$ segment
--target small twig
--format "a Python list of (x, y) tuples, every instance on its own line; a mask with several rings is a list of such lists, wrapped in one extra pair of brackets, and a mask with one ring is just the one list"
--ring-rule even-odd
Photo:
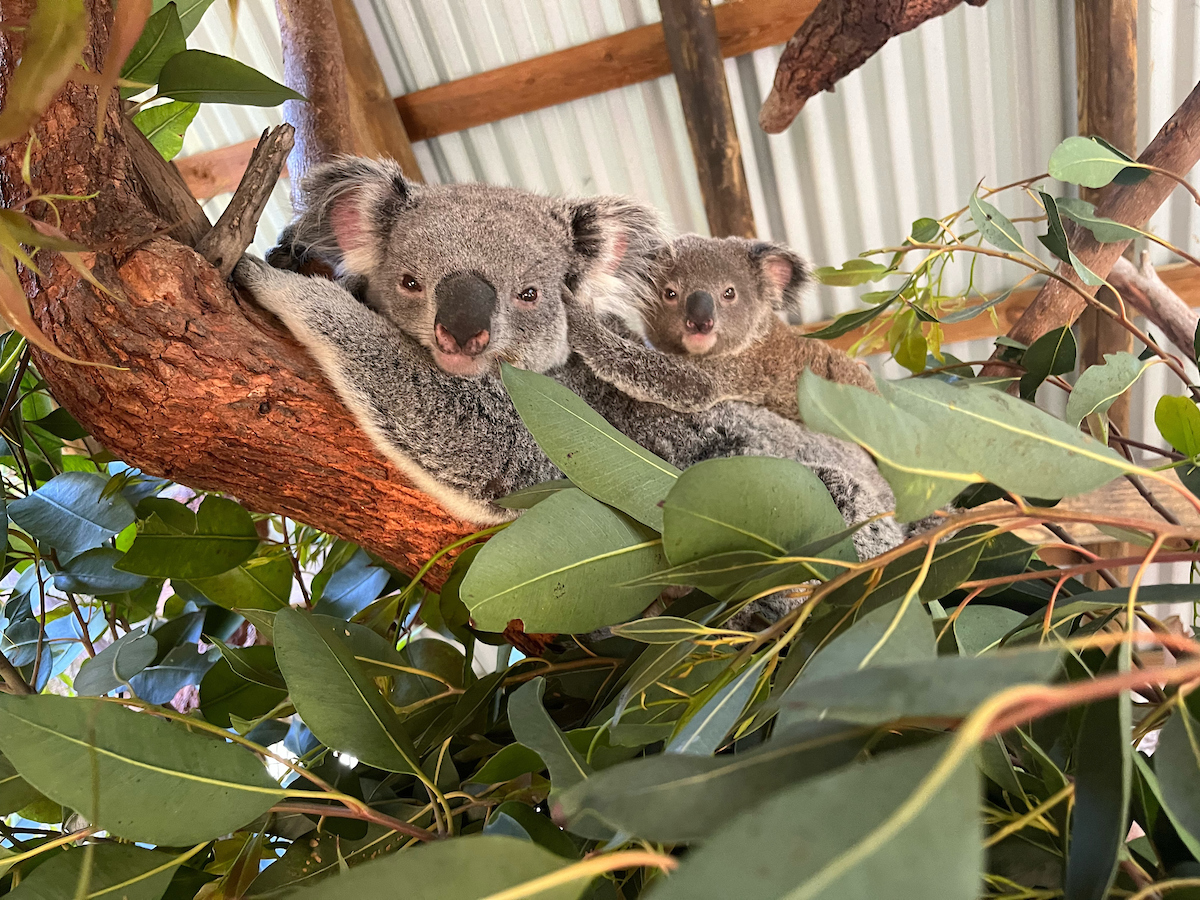
[(1155, 510), (1163, 519), (1173, 525), (1179, 526), (1183, 523), (1169, 510), (1163, 506), (1150, 489), (1146, 487), (1139, 475), (1128, 473), (1124, 476), (1134, 487), (1151, 508)]
[(74, 595), (69, 592), (64, 592), (68, 603), (81, 629), (81, 639), (89, 658), (94, 658), (97, 654), (90, 636), (87, 623), (82, 614)]
[(272, 807), (274, 812), (302, 813), (331, 818), (345, 818), (371, 822), (416, 839), (428, 842), (436, 839), (436, 835), (424, 829), (366, 807), (360, 808), (351, 808), (315, 803), (289, 801)]
[(302, 573), (297, 555), (293, 551), (288, 535), (286, 525), (286, 517), (281, 516), (280, 525), (283, 538), (283, 543), (290, 558), (295, 579), (298, 584), (307, 609), (312, 609), (312, 601), (310, 593), (303, 580)]
[(196, 245), (196, 250), (227, 279), (235, 265), (252, 241), (258, 222), (282, 171), (288, 153), (293, 145), (294, 128), (285, 124), (265, 132), (256, 147), (232, 199), (216, 224)]
[[(1067, 544), (1087, 551), (1065, 529), (1060, 526), (1046, 521), (1043, 526), (1062, 541)], [(1121, 584), (1109, 570), (1104, 568), (1099, 568), (1094, 571), (1112, 588), (1120, 588)], [(1172, 524), (1180, 525), (1179, 521)]]
[(1165, 450), (1150, 444), (1130, 438), (1117, 435), (1110, 435), (1110, 441), (1133, 447), (1162, 456), (1173, 461), (1181, 461), (1187, 458), (1181, 454), (1172, 450)]
[(19, 671), (4, 654), (0, 652), (0, 676), (13, 694), (31, 695), (35, 693), (31, 686), (26, 682)]

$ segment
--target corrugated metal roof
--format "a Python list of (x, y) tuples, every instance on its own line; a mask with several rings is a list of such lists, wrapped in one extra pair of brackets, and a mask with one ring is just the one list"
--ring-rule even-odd
[[(828, 92), (811, 99), (787, 133), (767, 136), (756, 127), (757, 108), (770, 86), (781, 47), (725, 61), (759, 235), (788, 242), (819, 265), (838, 264), (866, 249), (898, 243), (919, 215), (941, 215), (963, 205), (978, 181), (998, 185), (1043, 171), (1052, 148), (1076, 128), (1073, 0), (999, 0), (980, 8), (964, 6), (899, 38)], [(484, 181), (556, 194), (627, 193), (656, 206), (678, 231), (706, 232), (706, 221), (674, 79), (668, 77), (419, 143), (414, 148), (427, 180)], [(656, 0), (355, 0), (391, 92), (399, 95), (659, 20)], [(1144, 147), (1200, 78), (1200, 0), (1142, 0), (1139, 24), (1139, 144)], [(185, 155), (244, 141), (281, 120), (280, 111), (205, 105), (186, 137)], [(278, 27), (270, 3), (242, 3), (233, 53), (277, 79), (281, 78)], [(1200, 209), (1180, 190), (1154, 218), (1151, 228), (1171, 241), (1200, 253)], [(1163, 392), (1181, 392), (1178, 381), (1157, 366), (1133, 393), (1133, 435), (1156, 442), (1151, 403)], [(192, 46), (229, 53), (232, 33), (226, 4), (216, 4), (192, 37)], [(804, 320), (818, 320), (855, 307), (857, 290), (821, 288), (805, 304)], [(280, 184), (260, 226), (256, 249), (263, 253), (291, 215), (286, 184)], [(987, 259), (976, 268), (975, 284), (983, 290), (1003, 290), (1023, 274)], [(988, 355), (990, 343), (947, 348), (966, 360)], [(206, 206), (214, 218), (228, 199), (220, 196)], [(1153, 260), (1165, 263), (1171, 254), (1153, 246)], [(1006, 210), (1019, 211), (1019, 197), (1001, 203)], [(1032, 227), (1024, 226), (1028, 246), (1035, 246)]]

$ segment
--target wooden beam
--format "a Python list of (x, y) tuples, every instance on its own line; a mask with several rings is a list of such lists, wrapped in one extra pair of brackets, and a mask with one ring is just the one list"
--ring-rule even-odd
[(405, 128), (382, 74), (380, 67), (352, 0), (333, 0), (333, 7), (345, 59), (350, 103), (350, 116), (357, 154), (374, 158), (388, 157), (396, 160), (407, 178), (423, 183), (424, 179)]
[[(1099, 136), (1130, 156), (1136, 156), (1137, 122), (1137, 0), (1075, 0), (1078, 119), (1078, 134)], [(1132, 335), (1098, 310), (1088, 307), (1079, 318), (1080, 360), (1084, 367), (1103, 363), (1105, 355), (1134, 349)], [(1122, 434), (1129, 434), (1129, 394), (1117, 399), (1108, 412), (1109, 419)], [(1083, 190), (1083, 198), (1096, 203), (1103, 191)], [(1103, 288), (1096, 297), (1112, 305), (1111, 292)], [(1126, 253), (1132, 260), (1132, 247)]]
[(757, 235), (728, 88), (711, 0), (659, 0), (664, 35), (684, 114), (710, 231), (713, 237), (737, 236), (751, 238)]
[[(986, 313), (967, 321), (943, 326), (944, 333), (943, 344), (993, 338), (1007, 333), (1033, 301), (1040, 289), (1034, 288), (1016, 292), (1007, 300), (995, 309), (1000, 324), (997, 328)], [(1160, 268), (1157, 275), (1192, 308), (1200, 308), (1200, 270), (1189, 264), (1177, 264)], [(865, 327), (850, 332), (829, 342), (833, 346), (847, 349), (865, 334)], [(804, 332), (812, 332), (829, 325), (830, 321), (803, 325)]]
[[(662, 26), (654, 23), (521, 62), (417, 91), (394, 99), (410, 141), (417, 142), (668, 75), (671, 69)], [(714, 8), (714, 16), (723, 58), (736, 56), (785, 42), (817, 5), (817, 0), (731, 0)], [(256, 141), (250, 141), (177, 160), (177, 165), (196, 197), (202, 200), (234, 190)]]

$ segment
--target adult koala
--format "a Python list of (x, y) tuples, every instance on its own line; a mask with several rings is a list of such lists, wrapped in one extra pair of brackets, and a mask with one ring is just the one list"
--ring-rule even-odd
[[(765, 410), (730, 401), (701, 412), (683, 413), (632, 398), (599, 379), (568, 346), (566, 303), (587, 303), (598, 312), (629, 310), (632, 301), (620, 292), (642, 289), (652, 250), (663, 241), (654, 213), (630, 200), (612, 197), (571, 200), (549, 199), (518, 190), (482, 185), (419, 186), (407, 182), (393, 162), (346, 159), (315, 169), (304, 184), (305, 205), (271, 258), (288, 266), (307, 255), (325, 258), (360, 292), (357, 298), (339, 284), (272, 268), (247, 256), (236, 267), (234, 278), (311, 350), (341, 397), (382, 452), (454, 514), (479, 524), (507, 520), (512, 514), (491, 502), (517, 489), (562, 476), (526, 431), (499, 378), (499, 362), (549, 374), (570, 388), (631, 439), (683, 469), (706, 458), (741, 455), (788, 457), (809, 466), (825, 484), (849, 523), (893, 509), (893, 495), (868, 456), (856, 446), (808, 430)], [(902, 541), (900, 526), (888, 517), (857, 531), (854, 541), (861, 557), (872, 556)]]

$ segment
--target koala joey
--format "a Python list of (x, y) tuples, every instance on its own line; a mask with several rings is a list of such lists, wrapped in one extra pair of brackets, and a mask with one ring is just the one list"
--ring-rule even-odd
[(593, 311), (585, 307), (569, 309), (571, 346), (600, 377), (640, 400), (664, 404), (680, 412), (694, 412), (724, 400), (739, 400), (766, 407), (798, 422), (797, 381), (805, 368), (828, 380), (875, 390), (873, 378), (865, 366), (819, 340), (803, 337), (779, 319), (777, 313), (798, 310), (799, 296), (809, 282), (809, 268), (800, 256), (780, 244), (736, 238), (712, 239), (686, 234), (659, 251), (651, 273), (651, 298), (640, 310), (646, 338), (657, 352), (638, 345), (603, 324)]
[[(627, 292), (645, 284), (653, 247), (662, 242), (655, 214), (630, 200), (604, 197), (573, 201), (544, 198), (518, 190), (478, 185), (413, 185), (392, 162), (346, 159), (315, 169), (304, 184), (305, 204), (274, 259), (287, 262), (313, 255), (326, 258), (342, 276), (357, 280), (358, 298), (336, 282), (276, 269), (245, 256), (233, 276), (310, 350), (345, 403), (380, 450), (449, 511), (475, 523), (494, 523), (512, 516), (491, 502), (513, 491), (562, 476), (525, 429), (499, 378), (499, 362), (549, 374), (573, 390), (627, 436), (681, 468), (717, 456), (756, 455), (788, 457), (808, 465), (823, 480), (849, 523), (892, 510), (895, 499), (868, 456), (857, 446), (810, 432), (763, 409), (731, 402), (689, 415), (637, 400), (600, 379), (568, 348), (565, 294), (601, 314), (633, 304)], [(889, 516), (870, 523), (854, 537), (861, 556), (874, 555), (902, 541), (900, 528)]]

